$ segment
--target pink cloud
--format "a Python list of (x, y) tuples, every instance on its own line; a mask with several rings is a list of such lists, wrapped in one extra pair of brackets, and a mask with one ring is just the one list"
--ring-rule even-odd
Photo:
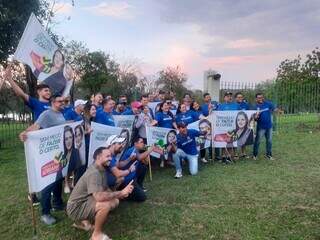
[(234, 41), (230, 41), (227, 43), (225, 45), (226, 48), (235, 49), (245, 49), (261, 47), (268, 47), (272, 45), (272, 43), (268, 41), (260, 42), (253, 39), (247, 38), (243, 39), (239, 39)]
[(102, 16), (107, 16), (124, 19), (129, 19), (133, 17), (133, 13), (132, 12), (133, 6), (132, 6), (126, 2), (114, 1), (116, 2), (102, 2), (95, 6), (85, 8), (85, 9), (90, 11), (94, 14)]

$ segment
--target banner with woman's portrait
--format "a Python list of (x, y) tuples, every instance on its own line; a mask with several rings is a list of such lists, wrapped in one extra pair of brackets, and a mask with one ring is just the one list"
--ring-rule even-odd
[(27, 135), (27, 139), (24, 143), (28, 178), (29, 192), (38, 192), (40, 191), (50, 184), (68, 175), (71, 175), (76, 169), (85, 164), (85, 146), (83, 122), (79, 121), (36, 131), (29, 132)]
[(147, 144), (148, 146), (155, 145), (157, 146), (156, 151), (152, 152), (151, 155), (158, 158), (159, 158), (163, 153), (166, 157), (168, 152), (168, 147), (173, 144), (176, 145), (177, 137), (176, 138), (177, 133), (176, 130), (167, 128), (157, 127), (146, 126)]
[(218, 148), (233, 147), (240, 147), (253, 144), (254, 136), (254, 126), (255, 122), (254, 119), (254, 115), (257, 111), (215, 111), (213, 115), (213, 139), (214, 147)]
[[(92, 164), (93, 162), (93, 154), (97, 148), (104, 146), (106, 147), (106, 142), (109, 136), (114, 135), (119, 135), (125, 138), (126, 138), (126, 142), (124, 144), (124, 150), (129, 147), (130, 143), (130, 134), (129, 129), (110, 126), (105, 125), (93, 122), (92, 121), (91, 126), (92, 132), (91, 132), (89, 148), (88, 162), (88, 166)], [(122, 153), (120, 153), (116, 158), (120, 158)]]
[(14, 55), (14, 59), (26, 64), (31, 68), (33, 73), (40, 83), (47, 84), (53, 93), (58, 93), (64, 96), (68, 96), (72, 87), (74, 78), (74, 73), (71, 67), (67, 62), (63, 53), (54, 42), (33, 13), (32, 12)]
[(197, 148), (199, 150), (207, 148), (212, 147), (212, 124), (211, 115), (210, 118), (205, 118), (192, 123), (188, 124), (187, 128), (190, 129), (194, 129), (200, 132), (200, 136), (196, 138)]
[(131, 133), (132, 130), (133, 124), (134, 123), (135, 117), (134, 115), (113, 115), (113, 116), (115, 123), (116, 127), (125, 128), (129, 129)]

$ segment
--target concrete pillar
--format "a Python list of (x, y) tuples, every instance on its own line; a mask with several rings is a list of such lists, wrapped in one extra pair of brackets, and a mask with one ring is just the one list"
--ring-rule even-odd
[(212, 100), (215, 101), (219, 102), (220, 96), (220, 81), (221, 75), (216, 71), (210, 69), (204, 72), (204, 92), (208, 92), (211, 96)]

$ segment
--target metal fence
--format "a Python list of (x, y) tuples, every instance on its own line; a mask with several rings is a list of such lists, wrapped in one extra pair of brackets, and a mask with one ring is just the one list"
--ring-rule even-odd
[(274, 123), (274, 130), (278, 131), (279, 133), (288, 131), (312, 128), (313, 127), (320, 128), (320, 81), (309, 83), (296, 82), (290, 83), (281, 83), (273, 82), (259, 83), (221, 82), (220, 88), (221, 90), (221, 102), (223, 97), (224, 92), (229, 91), (235, 94), (237, 92), (241, 92), (249, 103), (254, 104), (255, 100), (255, 94), (259, 92), (264, 94), (265, 98), (273, 102), (279, 110), (278, 113), (273, 115)]

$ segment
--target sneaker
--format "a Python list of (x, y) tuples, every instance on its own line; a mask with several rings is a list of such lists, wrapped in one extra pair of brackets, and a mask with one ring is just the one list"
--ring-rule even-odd
[(208, 163), (208, 162), (205, 158), (201, 158), (201, 162), (204, 163)]
[(164, 161), (161, 161), (160, 166), (160, 168), (164, 168)]
[(270, 155), (266, 155), (266, 157), (267, 159), (272, 161), (273, 160), (275, 159), (271, 156)]
[(182, 172), (178, 171), (177, 171), (174, 177), (177, 179), (182, 178)]
[(64, 188), (64, 193), (69, 194), (71, 191), (68, 185), (65, 185)]
[(257, 156), (252, 156), (253, 160), (258, 160)]
[(56, 223), (56, 219), (52, 216), (50, 214), (46, 214), (41, 216), (41, 220), (44, 224), (48, 225), (52, 225)]

